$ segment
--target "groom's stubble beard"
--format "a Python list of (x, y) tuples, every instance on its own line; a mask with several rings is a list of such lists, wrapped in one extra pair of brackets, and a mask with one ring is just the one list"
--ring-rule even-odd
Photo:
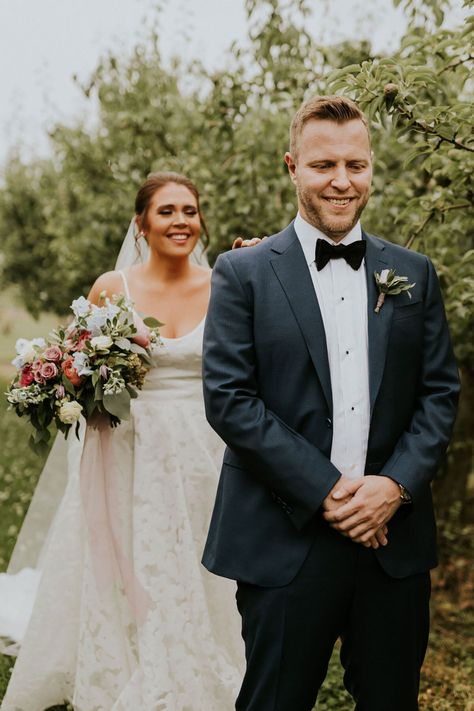
[(296, 189), (299, 204), (303, 207), (309, 222), (324, 234), (335, 241), (341, 239), (351, 231), (358, 221), (367, 203), (370, 196), (370, 192), (356, 203), (352, 212), (348, 215), (346, 220), (334, 218), (325, 215), (323, 210), (316, 202), (313, 198), (311, 190), (306, 190), (297, 184)]

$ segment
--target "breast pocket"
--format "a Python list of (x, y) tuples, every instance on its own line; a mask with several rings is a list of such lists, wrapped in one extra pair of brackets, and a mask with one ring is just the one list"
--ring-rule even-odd
[(417, 302), (412, 302), (400, 304), (395, 304), (393, 312), (393, 320), (400, 321), (400, 320), (410, 318), (421, 315), (423, 311), (423, 305), (422, 301), (415, 301)]

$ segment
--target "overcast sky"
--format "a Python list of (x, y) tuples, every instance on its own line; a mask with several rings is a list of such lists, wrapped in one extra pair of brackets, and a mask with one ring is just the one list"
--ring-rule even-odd
[[(99, 57), (110, 49), (130, 51), (140, 36), (156, 21), (155, 0), (0, 0), (0, 164), (13, 146), (21, 142), (25, 154), (47, 152), (47, 127), (57, 121), (67, 121), (87, 111), (87, 105), (81, 93), (72, 80), (74, 74), (85, 81), (96, 67)], [(162, 0), (163, 9), (159, 16), (159, 34), (163, 56), (168, 59), (174, 52), (185, 59), (200, 58), (209, 68), (221, 65), (223, 54), (233, 40), (245, 42), (247, 27), (243, 0)], [(405, 27), (401, 10), (395, 10), (391, 0), (313, 0), (314, 14), (309, 27), (317, 39), (327, 44), (346, 38), (366, 37), (371, 39), (374, 49), (394, 50)], [(451, 24), (461, 19), (462, 0), (456, 0), (457, 10), (451, 20)]]

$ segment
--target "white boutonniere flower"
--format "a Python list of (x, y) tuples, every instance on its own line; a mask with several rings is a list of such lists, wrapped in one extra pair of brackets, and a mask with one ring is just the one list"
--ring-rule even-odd
[(408, 277), (404, 276), (397, 276), (394, 269), (384, 269), (379, 273), (374, 271), (374, 277), (379, 293), (378, 299), (375, 309), (375, 313), (379, 314), (387, 295), (397, 295), (403, 292), (406, 292), (411, 300), (410, 289), (415, 286), (415, 283), (408, 284)]

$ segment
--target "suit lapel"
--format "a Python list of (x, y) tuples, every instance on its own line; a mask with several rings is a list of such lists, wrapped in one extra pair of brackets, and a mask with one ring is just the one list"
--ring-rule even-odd
[(370, 405), (370, 412), (372, 413), (379, 390), (384, 370), (393, 312), (393, 301), (390, 297), (386, 299), (379, 313), (374, 313), (379, 293), (375, 283), (374, 272), (378, 272), (390, 266), (387, 261), (386, 249), (383, 243), (364, 233), (363, 237), (367, 242), (367, 247), (365, 261), (367, 284), (368, 310), (368, 342)]
[(328, 356), (325, 332), (318, 301), (316, 297), (313, 284), (305, 257), (292, 224), (275, 238), (271, 248), (275, 256), (269, 261), (288, 299), (291, 308), (302, 332), (321, 385), (331, 415), (332, 417), (332, 397)]

